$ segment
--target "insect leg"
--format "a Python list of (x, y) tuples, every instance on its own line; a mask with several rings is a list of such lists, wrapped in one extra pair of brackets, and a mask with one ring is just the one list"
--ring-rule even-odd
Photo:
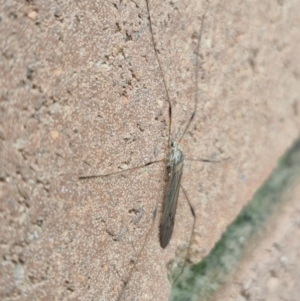
[(157, 208), (155, 208), (153, 214), (153, 219), (152, 224), (146, 235), (145, 239), (141, 248), (137, 255), (137, 258), (133, 264), (134, 264), (129, 273), (127, 280), (125, 281), (122, 289), (121, 292), (118, 297), (117, 300), (118, 301), (122, 300), (123, 297), (126, 290), (127, 286), (131, 279), (133, 274), (136, 269), (136, 265), (148, 241), (148, 239), (152, 231), (155, 224), (154, 221), (155, 221), (156, 213)]
[(198, 86), (199, 72), (198, 68), (199, 64), (199, 52), (201, 41), (204, 24), (205, 15), (202, 15), (202, 18), (200, 32), (198, 37), (198, 41), (196, 49), (196, 63), (195, 82), (195, 94), (194, 109), (192, 114), (187, 125), (186, 125), (185, 129), (183, 133), (178, 141), (178, 144), (180, 144), (180, 142), (187, 131), (196, 113), (198, 104)]
[(156, 44), (154, 38), (153, 32), (152, 23), (149, 5), (149, 0), (146, 0), (147, 9), (149, 20), (149, 29), (150, 27), (151, 38), (155, 54), (157, 62), (158, 62), (159, 68), (163, 82), (166, 93), (168, 105), (169, 107), (168, 111), (169, 121), (169, 131), (168, 142), (168, 146), (170, 146), (170, 142), (172, 123), (172, 103), (171, 103), (168, 91), (166, 82), (162, 68), (158, 55), (158, 52), (156, 48)]
[(164, 159), (159, 159), (161, 160), (158, 160), (146, 163), (145, 165), (139, 166), (134, 167), (130, 168), (120, 171), (114, 172), (107, 174), (99, 174), (83, 176), (79, 176), (78, 179), (81, 180), (87, 179), (100, 178), (107, 177), (124, 173), (135, 170), (151, 165), (156, 163), (164, 161)]
[(173, 282), (174, 283), (176, 282), (183, 272), (185, 265), (189, 256), (190, 248), (192, 239), (195, 226), (196, 222), (196, 214), (194, 209), (189, 199), (186, 191), (181, 184), (180, 186), (184, 194), (190, 208), (192, 216), (193, 216), (193, 224), (192, 231), (191, 231), (189, 243), (187, 251), (185, 256), (184, 263), (180, 272), (175, 278)]

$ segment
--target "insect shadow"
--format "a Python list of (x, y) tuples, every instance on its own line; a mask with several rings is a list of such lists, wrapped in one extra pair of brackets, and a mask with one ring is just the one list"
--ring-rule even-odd
[[(230, 159), (228, 158), (220, 160), (198, 159), (185, 159), (182, 151), (180, 150), (179, 145), (184, 136), (188, 130), (197, 112), (198, 100), (199, 63), (199, 53), (205, 17), (205, 13), (201, 19), (201, 25), (197, 40), (196, 52), (195, 92), (193, 113), (191, 115), (178, 141), (172, 140), (171, 142), (172, 119), (172, 103), (170, 99), (165, 78), (154, 38), (152, 22), (150, 10), (149, 1), (146, 0), (146, 4), (148, 16), (148, 20), (151, 39), (160, 74), (163, 82), (166, 96), (166, 100), (168, 104), (168, 117), (169, 121), (168, 136), (169, 155), (167, 159), (163, 159), (149, 162), (141, 166), (132, 167), (125, 170), (115, 172), (107, 174), (99, 174), (83, 176), (79, 176), (79, 180), (84, 180), (96, 178), (102, 178), (109, 177), (128, 172), (142, 168), (159, 162), (166, 161), (166, 176), (167, 186), (164, 193), (163, 208), (163, 212), (159, 229), (159, 236), (160, 246), (164, 249), (167, 247), (171, 239), (174, 227), (176, 213), (180, 188), (181, 188), (190, 208), (191, 213), (194, 221), (190, 237), (191, 242), (196, 220), (196, 213), (189, 199), (186, 191), (181, 184), (181, 180), (183, 171), (184, 161), (194, 161), (210, 163), (215, 163), (224, 161)], [(139, 258), (145, 247), (148, 238), (152, 230), (152, 226), (156, 218), (159, 201), (158, 199), (153, 213), (152, 224), (147, 233), (143, 244), (141, 248), (137, 253), (137, 258), (134, 264), (137, 264)], [(128, 276), (117, 299), (117, 300), (121, 300), (134, 271), (134, 265), (129, 272)], [(185, 257), (185, 263), (189, 255), (190, 242)], [(176, 277), (174, 283), (182, 273), (183, 269)]]

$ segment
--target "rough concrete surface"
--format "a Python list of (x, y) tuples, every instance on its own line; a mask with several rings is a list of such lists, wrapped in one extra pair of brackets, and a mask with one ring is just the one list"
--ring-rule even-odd
[[(16, 1), (2, 0), (0, 16), (0, 98), (0, 194), (1, 254), (0, 299), (6, 300), (167, 300), (170, 287), (166, 268), (179, 260), (189, 241), (193, 219), (183, 193), (180, 194), (173, 238), (165, 251), (160, 248), (158, 237), (163, 192), (165, 163), (159, 163), (114, 176), (79, 181), (77, 176), (110, 173), (168, 158), (168, 109), (165, 90), (153, 49), (145, 1)], [(198, 109), (193, 122), (180, 144), (186, 158), (231, 159), (220, 163), (186, 162), (182, 183), (197, 214), (191, 257), (193, 261), (199, 260), (208, 253), (225, 229), (268, 176), (279, 158), (299, 134), (300, 86), (299, 82), (300, 66), (300, 1), (186, 1), (149, 1), (155, 39), (173, 108), (171, 139), (179, 139), (193, 111), (195, 92), (196, 48), (202, 17), (205, 13), (199, 65)], [(160, 206), (153, 224), (153, 212), (158, 202)]]
[(248, 301), (257, 300), (274, 301), (281, 300), (298, 301), (300, 294), (299, 282), (300, 274), (300, 264), (299, 260), (300, 252), (300, 204), (299, 200), (300, 190), (300, 182), (285, 198), (290, 199), (282, 209), (280, 213), (270, 222), (269, 227), (262, 237), (254, 243), (241, 263), (228, 284), (212, 299), (216, 301)]

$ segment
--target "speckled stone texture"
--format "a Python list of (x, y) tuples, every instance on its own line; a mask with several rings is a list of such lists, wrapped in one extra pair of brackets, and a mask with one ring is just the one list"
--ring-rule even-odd
[(280, 211), (270, 223), (266, 233), (254, 242), (236, 272), (231, 277), (229, 283), (212, 299), (216, 301), (246, 301), (256, 300), (277, 301), (281, 300), (298, 301), (300, 294), (299, 282), (300, 274), (300, 264), (299, 260), (300, 250), (300, 204), (299, 200), (300, 190), (300, 181), (290, 192), (285, 194), (287, 202)]
[[(174, 233), (169, 246), (163, 251), (159, 245), (158, 232), (163, 198), (165, 161), (115, 176), (79, 181), (79, 175), (106, 174), (168, 158), (169, 123), (166, 93), (153, 50), (145, 1), (52, 1), (18, 1), (0, 0), (0, 151), (0, 300), (167, 300), (169, 293), (168, 268), (180, 261), (189, 242), (193, 220), (184, 195), (180, 193)], [(192, 113), (196, 94), (195, 71), (197, 67), (200, 75), (197, 92), (198, 109), (193, 122), (180, 144), (186, 159), (231, 159), (215, 164), (186, 161), (182, 183), (195, 210), (197, 217), (190, 260), (198, 261), (209, 252), (222, 233), (270, 174), (279, 158), (299, 135), (300, 115), (300, 4), (298, 0), (284, 1), (213, 1), (183, 0), (179, 1), (149, 1), (155, 40), (173, 107), (171, 136), (178, 141)], [(205, 18), (200, 51), (195, 51), (202, 18), (205, 13)], [(154, 224), (152, 214), (159, 203)], [(195, 65), (197, 54), (201, 64)]]

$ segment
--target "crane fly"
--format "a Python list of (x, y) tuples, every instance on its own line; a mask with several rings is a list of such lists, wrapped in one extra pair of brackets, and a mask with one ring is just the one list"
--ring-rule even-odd
[[(179, 143), (187, 131), (196, 113), (197, 107), (197, 98), (198, 80), (199, 76), (198, 71), (198, 54), (200, 47), (201, 40), (204, 21), (204, 14), (202, 17), (201, 25), (196, 52), (196, 93), (195, 97), (194, 110), (186, 127), (178, 142), (174, 141), (170, 141), (172, 121), (172, 104), (169, 95), (164, 75), (158, 55), (158, 52), (155, 45), (149, 4), (149, 0), (146, 0), (147, 9), (149, 20), (149, 24), (152, 42), (156, 58), (158, 63), (166, 94), (169, 107), (169, 144), (171, 148), (171, 154), (168, 161), (167, 166), (169, 170), (169, 181), (166, 195), (164, 201), (164, 206), (162, 219), (160, 227), (160, 244), (162, 248), (166, 248), (170, 241), (173, 231), (174, 226), (179, 194), (184, 163), (184, 156), (182, 152), (179, 148)], [(187, 197), (186, 190), (182, 189), (188, 201), (193, 217), (195, 218), (194, 210)], [(195, 161), (210, 162), (215, 162), (210, 160), (200, 159)]]

